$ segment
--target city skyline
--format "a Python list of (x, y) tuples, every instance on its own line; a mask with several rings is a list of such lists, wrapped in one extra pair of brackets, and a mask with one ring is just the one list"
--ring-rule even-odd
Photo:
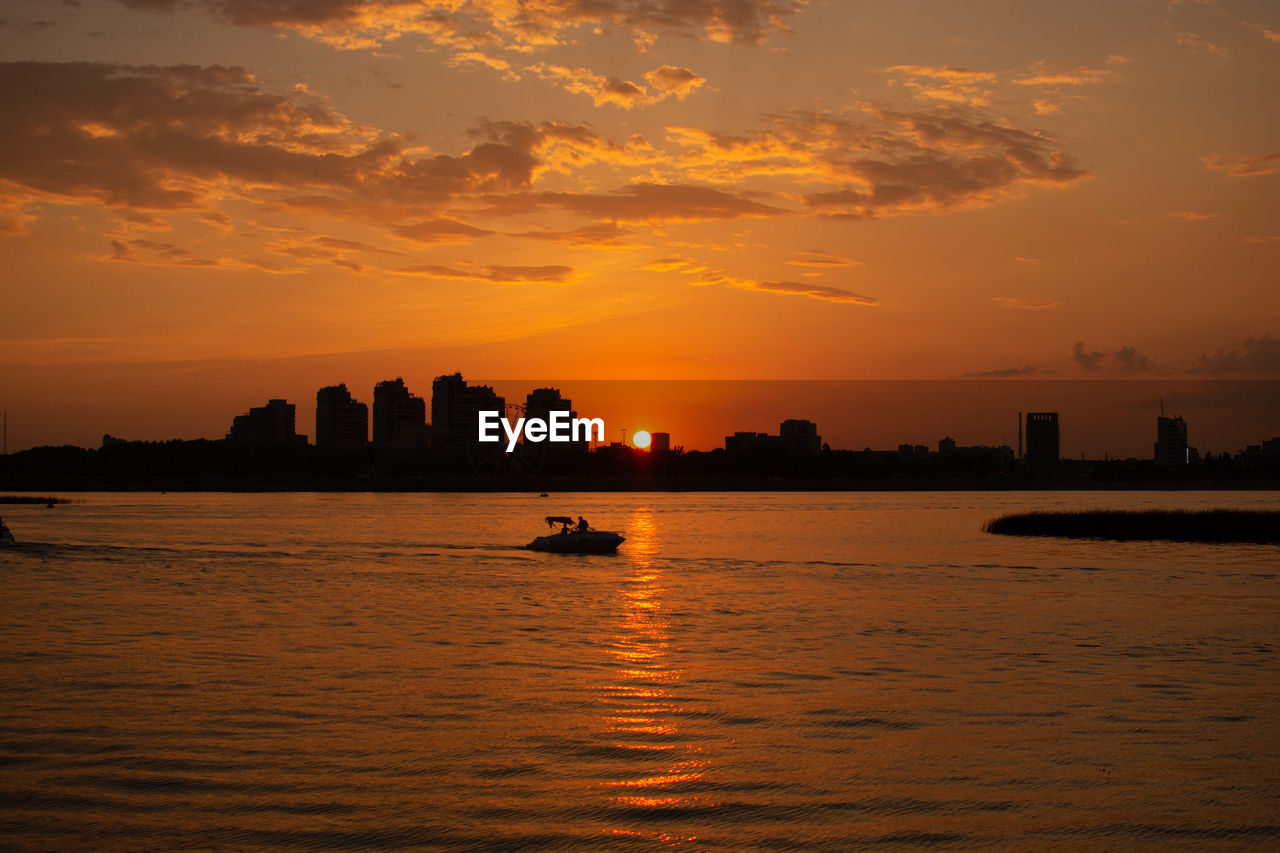
[[(246, 376), (271, 386), (254, 404), (324, 376), (433, 375), (452, 364), (475, 376), (634, 379), (1280, 378), (1280, 305), (1273, 274), (1280, 261), (1280, 116), (1269, 88), (1280, 59), (1280, 12), (1268, 2), (1021, 4), (811, 4), (778, 0), (657, 5), (620, 0), (585, 6), (550, 0), (520, 5), (393, 0), (249, 4), (231, 0), (92, 0), (60, 5), (13, 0), (0, 17), (0, 94), (10, 118), (0, 131), (0, 241), (8, 263), (0, 330), (0, 404), (10, 412), (12, 447), (64, 441), (68, 410), (134, 435), (161, 419), (170, 435), (193, 429), (183, 413), (211, 395), (238, 407)], [(171, 404), (123, 421), (157, 395)]]
[[(591, 447), (618, 444), (637, 447), (626, 439), (638, 431), (662, 434), (665, 442), (692, 450), (748, 448), (779, 441), (815, 452), (822, 445), (841, 450), (889, 450), (923, 446), (941, 450), (944, 445), (1011, 449), (1032, 468), (1050, 474), (1046, 462), (1075, 457), (1079, 431), (1123, 450), (1079, 451), (1082, 457), (1150, 459), (1166, 467), (1191, 454), (1240, 453), (1280, 425), (1280, 397), (1267, 391), (1280, 391), (1280, 383), (1233, 383), (1259, 403), (1249, 420), (1233, 424), (1246, 441), (1230, 448), (1213, 432), (1221, 427), (1221, 414), (1234, 412), (1241, 405), (1240, 394), (1224, 393), (1224, 383), (1196, 383), (1196, 389), (1175, 386), (1169, 402), (1203, 412), (1219, 408), (1219, 418), (1208, 416), (1194, 435), (1202, 446), (1188, 440), (1188, 423), (1180, 414), (1166, 417), (1164, 394), (1153, 400), (1139, 395), (1100, 394), (1099, 389), (1120, 393), (1137, 388), (1137, 383), (1054, 383), (1000, 383), (665, 382), (577, 383), (595, 401), (603, 387), (612, 391), (613, 406), (623, 399), (633, 412), (620, 428), (616, 419), (604, 441), (590, 441)], [(563, 383), (513, 382), (471, 382), (456, 372), (433, 377), (430, 397), (417, 396), (402, 377), (381, 380), (372, 385), (373, 412), (343, 383), (321, 387), (315, 394), (313, 432), (294, 435), (296, 403), (278, 397), (233, 418), (230, 439), (239, 427), (243, 436), (263, 443), (292, 444), (296, 439), (327, 447), (370, 445), (424, 450), (451, 458), (473, 441), (480, 409), (545, 417), (553, 409), (579, 414)], [(886, 441), (882, 432), (877, 443), (849, 442), (849, 425), (831, 413), (855, 411), (848, 391), (859, 388), (882, 395), (895, 388), (914, 389), (915, 405), (907, 412), (902, 433)], [(1066, 442), (1057, 411), (1018, 411), (1013, 441), (1003, 430), (985, 433), (971, 419), (976, 415), (989, 422), (1004, 415), (980, 394), (964, 410), (950, 406), (981, 385), (1000, 392), (1023, 391), (1039, 386), (1039, 393), (1022, 399), (1059, 400), (1067, 404)], [(1133, 434), (1122, 438), (1085, 420), (1070, 424), (1083, 399), (1108, 416), (1111, 428), (1151, 436), (1137, 425), (1154, 423), (1154, 452), (1132, 451), (1144, 442)], [(696, 399), (722, 412), (698, 433), (673, 434), (668, 419), (680, 424), (679, 404)], [(824, 413), (835, 443), (822, 440), (815, 422), (794, 410), (805, 409), (811, 413)], [(925, 425), (917, 407), (922, 403), (949, 419)], [(770, 418), (780, 422), (778, 436), (759, 429)], [(724, 412), (751, 418), (748, 430)], [(668, 414), (636, 417), (637, 407)], [(1128, 415), (1118, 418), (1115, 406), (1122, 400)], [(286, 425), (280, 416), (284, 405), (290, 409)], [(707, 429), (722, 437), (708, 442)], [(938, 435), (920, 439), (930, 428)], [(773, 407), (790, 407), (790, 414)], [(741, 406), (750, 397), (754, 406)]]

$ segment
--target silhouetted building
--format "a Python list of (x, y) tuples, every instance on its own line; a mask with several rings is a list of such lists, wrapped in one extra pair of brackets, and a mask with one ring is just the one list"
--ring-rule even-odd
[(956, 451), (957, 445), (956, 441), (948, 435), (938, 441), (938, 452), (941, 454), (951, 453)]
[(725, 436), (725, 450), (731, 454), (748, 453), (775, 452), (780, 451), (782, 446), (780, 437), (758, 432), (744, 431), (737, 431), (731, 436)]
[(802, 419), (787, 419), (780, 424), (780, 438), (784, 448), (789, 453), (800, 455), (818, 454), (821, 449), (821, 439), (817, 432), (816, 424), (808, 420)]
[(344, 384), (322, 387), (317, 393), (316, 418), (316, 446), (321, 447), (360, 447), (368, 442), (369, 415), (367, 405), (354, 400)]
[(277, 446), (286, 446), (306, 443), (306, 436), (295, 434), (295, 406), (283, 399), (271, 399), (265, 406), (251, 408), (248, 413), (235, 416), (227, 439), (246, 443)]
[[(558, 388), (536, 388), (526, 396), (524, 416), (528, 419), (538, 418), (549, 424), (552, 412), (565, 412), (569, 420), (564, 429), (571, 430), (572, 419), (577, 418), (577, 413), (573, 411), (571, 400), (562, 397)], [(546, 452), (554, 454), (567, 452), (572, 450), (585, 451), (588, 443), (585, 439), (580, 441), (560, 442), (546, 442)]]
[(403, 446), (421, 446), (425, 444), (428, 436), (425, 400), (410, 393), (401, 377), (376, 383), (374, 390), (373, 417), (373, 440), (375, 444)]
[(796, 419), (789, 419), (780, 424), (780, 435), (741, 431), (735, 432), (733, 436), (727, 436), (725, 440), (725, 450), (731, 453), (773, 453), (784, 452), (790, 455), (807, 455), (819, 453), (821, 449), (821, 438), (817, 435), (816, 425), (808, 420)]
[(1157, 439), (1154, 446), (1154, 462), (1161, 467), (1185, 467), (1189, 462), (1186, 423), (1181, 416), (1171, 418), (1162, 416), (1157, 417)]
[[(433, 447), (442, 461), (452, 466), (461, 462), (469, 450), (479, 447), (479, 411), (497, 411), (500, 417), (505, 417), (505, 399), (497, 395), (491, 386), (469, 386), (458, 373), (436, 377), (433, 382), (431, 409), (432, 415)], [(500, 443), (483, 446), (487, 448), (505, 446), (505, 436)]]
[(1044, 472), (1056, 469), (1060, 459), (1060, 440), (1058, 412), (1028, 412), (1026, 418), (1025, 440), (1026, 444), (1026, 462), (1028, 469), (1034, 472)]
[(670, 438), (670, 434), (665, 432), (655, 432), (651, 433), (650, 452), (653, 454), (662, 454), (669, 453), (671, 449)]

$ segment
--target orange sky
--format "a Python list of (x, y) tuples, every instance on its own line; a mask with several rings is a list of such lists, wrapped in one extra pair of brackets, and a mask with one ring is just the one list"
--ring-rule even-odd
[(113, 433), (145, 439), (223, 435), (232, 415), (271, 396), (291, 396), (307, 412), (319, 386), (370, 375), (586, 378), (1280, 378), (1280, 8), (1272, 2), (882, 3), (769, 0), (372, 0), (88, 0), (60, 3), (8, 0), (0, 19), (0, 244), (5, 258), (0, 326), (0, 402), (10, 415), (10, 450)]

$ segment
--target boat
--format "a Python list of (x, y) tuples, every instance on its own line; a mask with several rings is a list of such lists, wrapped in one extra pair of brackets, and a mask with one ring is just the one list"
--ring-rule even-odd
[(16, 542), (11, 532), (1, 519), (0, 522), (0, 546), (8, 546), (16, 544)]
[(558, 524), (562, 526), (559, 532), (537, 537), (525, 547), (531, 550), (556, 553), (614, 553), (625, 538), (617, 532), (575, 527), (573, 518), (562, 516), (547, 516), (546, 521), (548, 526), (553, 528)]

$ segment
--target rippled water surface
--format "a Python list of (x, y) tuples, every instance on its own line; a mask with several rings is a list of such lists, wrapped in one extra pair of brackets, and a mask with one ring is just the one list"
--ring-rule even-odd
[[(383, 495), (88, 494), (67, 507), (3, 507), (20, 546), (0, 552), (0, 847), (17, 850), (510, 850), (1167, 849), (1275, 849), (1280, 846), (1280, 547), (1010, 539), (981, 533), (982, 521), (1014, 508), (1280, 506), (1276, 493), (787, 494)], [(572, 513), (629, 537), (616, 556), (559, 556), (522, 551), (547, 514)]]

